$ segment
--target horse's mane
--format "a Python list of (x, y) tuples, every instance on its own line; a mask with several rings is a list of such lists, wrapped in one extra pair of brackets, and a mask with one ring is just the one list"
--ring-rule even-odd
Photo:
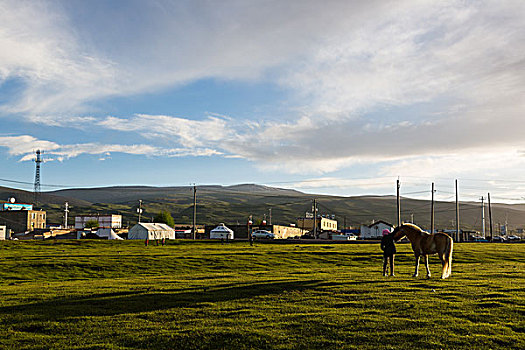
[(426, 232), (420, 228), (420, 227), (414, 224), (410, 223), (403, 223), (402, 226), (406, 226), (420, 232)]
[[(420, 235), (429, 235), (429, 233), (425, 231), (418, 226), (414, 224), (410, 223), (403, 223), (403, 224), (395, 228), (393, 232), (391, 233), (396, 237), (400, 230), (405, 229), (411, 230)], [(397, 237), (400, 238), (400, 237), (401, 236)]]

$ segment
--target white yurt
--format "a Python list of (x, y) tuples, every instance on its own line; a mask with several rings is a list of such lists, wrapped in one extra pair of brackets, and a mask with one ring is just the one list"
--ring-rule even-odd
[(234, 231), (225, 226), (222, 222), (221, 224), (214, 229), (210, 231), (210, 239), (233, 239), (234, 237)]
[(122, 240), (124, 239), (120, 237), (110, 228), (100, 228), (96, 231), (96, 235), (102, 238), (106, 238), (109, 240)]
[(149, 239), (149, 240), (162, 239), (175, 239), (175, 230), (166, 224), (162, 223), (138, 223), (129, 230), (128, 235), (128, 239), (140, 239), (144, 240)]

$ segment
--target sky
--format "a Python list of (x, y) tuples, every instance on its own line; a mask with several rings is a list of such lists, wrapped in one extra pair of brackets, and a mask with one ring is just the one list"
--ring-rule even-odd
[(430, 199), (432, 182), (436, 182), (436, 199), (453, 200), (454, 180), (458, 180), (462, 200), (477, 200), (489, 192), (496, 202), (525, 202), (525, 2), (520, 0), (470, 1), (369, 0), (363, 1), (258, 0), (190, 1), (93, 0), (41, 1), (0, 0), (0, 186), (31, 189), (35, 171), (34, 150), (45, 151), (41, 174), (42, 189), (123, 185), (184, 186), (189, 185), (254, 183), (333, 195), (396, 194), (395, 180), (400, 179), (402, 195)]

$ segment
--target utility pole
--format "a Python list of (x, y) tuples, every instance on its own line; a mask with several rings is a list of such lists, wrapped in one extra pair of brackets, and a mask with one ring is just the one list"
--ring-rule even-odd
[(485, 209), (484, 202), (484, 198), (482, 195), (481, 200), (481, 215), (482, 231), (482, 235), (484, 239), (486, 234), (485, 229)]
[(489, 217), (489, 223), (490, 241), (492, 241), (493, 237), (493, 228), (492, 213), (491, 206), (490, 193), (488, 193), (488, 198), (487, 196), (488, 201)]
[(506, 211), (505, 216), (505, 236), (508, 236), (508, 214)]
[(346, 216), (342, 217), (344, 218), (344, 222), (343, 229), (346, 229)]
[(139, 200), (139, 207), (137, 208), (138, 218), (138, 223), (142, 222), (141, 221), (141, 215), (143, 211), (142, 208), (142, 200)]
[(269, 225), (272, 225), (272, 208), (269, 208)]
[(196, 237), (196, 198), (197, 189), (195, 184), (194, 183), (193, 190), (194, 194), (193, 199), (193, 238), (195, 241)]
[(508, 236), (509, 234), (509, 214), (507, 213), (505, 213), (505, 236)]
[(459, 221), (459, 204), (458, 185), (458, 181), (456, 178), (455, 182), (455, 186), (456, 202), (456, 240), (459, 241), (460, 241)]
[(415, 214), (411, 213), (411, 223), (414, 224), (414, 215)]
[(400, 181), (398, 177), (396, 185), (397, 189), (397, 226), (400, 226), (401, 224), (401, 218), (400, 199)]
[(432, 191), (431, 208), (431, 220), (430, 218), (431, 224), (431, 234), (434, 233), (434, 201), (435, 185), (433, 181), (432, 184)]
[(316, 199), (314, 199), (313, 202), (313, 233), (314, 239), (317, 239), (317, 208)]
[(69, 206), (67, 201), (65, 202), (64, 219), (64, 228), (67, 229), (68, 227), (68, 218)]

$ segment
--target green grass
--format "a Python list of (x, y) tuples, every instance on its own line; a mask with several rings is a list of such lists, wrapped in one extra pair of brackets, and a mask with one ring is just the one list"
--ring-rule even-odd
[(3, 329), (0, 348), (59, 349), (69, 348), (84, 349), (301, 348), (354, 348), (358, 349), (419, 348), (432, 349), (525, 348), (525, 244), (455, 244), (453, 275), (449, 280), (439, 280), (439, 264), (436, 256), (431, 259), (432, 279), (412, 278), (413, 260), (409, 245), (398, 245), (396, 278), (385, 278), (380, 275), (381, 255), (376, 244), (333, 245), (257, 244), (252, 247), (242, 241), (228, 244), (181, 241), (171, 242), (166, 246), (143, 246), (143, 242), (79, 241), (45, 241), (41, 242), (0, 242), (0, 323)]

